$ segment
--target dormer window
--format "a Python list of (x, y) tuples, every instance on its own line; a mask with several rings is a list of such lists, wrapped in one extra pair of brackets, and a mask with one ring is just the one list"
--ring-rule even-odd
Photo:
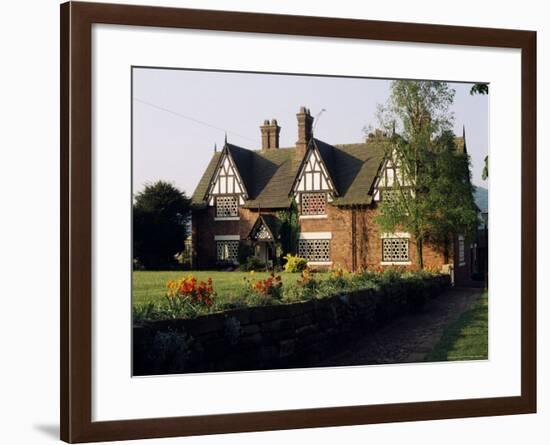
[(239, 218), (239, 200), (237, 195), (227, 195), (225, 196), (216, 196), (215, 201), (215, 212), (216, 218)]
[(326, 193), (301, 193), (300, 196), (301, 211), (301, 215), (306, 216), (311, 216), (326, 215), (327, 195)]

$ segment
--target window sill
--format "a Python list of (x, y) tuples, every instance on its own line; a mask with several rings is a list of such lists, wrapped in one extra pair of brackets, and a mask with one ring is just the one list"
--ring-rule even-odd
[(388, 262), (383, 262), (379, 263), (383, 266), (401, 265), (404, 266), (411, 265), (412, 263), (411, 261), (395, 262), (390, 261)]
[(323, 215), (300, 215), (299, 217), (300, 221), (302, 219), (325, 219), (329, 216), (325, 214)]
[(411, 237), (410, 233), (404, 232), (398, 232), (394, 233), (382, 233), (380, 237), (382, 239), (410, 239)]
[(238, 216), (234, 217), (214, 217), (214, 221), (236, 221), (240, 220), (240, 217)]
[(334, 263), (332, 261), (322, 262), (324, 261), (308, 261), (308, 266), (330, 266)]

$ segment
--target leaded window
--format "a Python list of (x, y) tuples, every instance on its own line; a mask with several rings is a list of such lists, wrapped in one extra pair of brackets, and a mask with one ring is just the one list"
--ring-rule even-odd
[(409, 238), (382, 238), (382, 262), (409, 262)]
[(300, 239), (298, 245), (298, 255), (301, 257), (306, 259), (311, 262), (330, 262), (330, 239)]
[(325, 193), (301, 193), (301, 215), (326, 215), (326, 203), (327, 201)]
[(238, 261), (238, 254), (239, 240), (218, 240), (216, 242), (217, 260), (220, 262), (229, 262), (234, 263)]
[(228, 196), (220, 196), (216, 197), (216, 217), (239, 217), (238, 208), (238, 197), (234, 195), (230, 195)]

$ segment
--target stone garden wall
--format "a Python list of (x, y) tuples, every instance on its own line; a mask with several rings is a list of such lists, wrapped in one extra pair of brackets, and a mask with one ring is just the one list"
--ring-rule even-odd
[(420, 311), (451, 284), (447, 275), (426, 279), (422, 286), (404, 282), (388, 285), (379, 290), (370, 289), (356, 291), (327, 298), (298, 303), (240, 309), (188, 319), (144, 322), (133, 327), (133, 347), (134, 375), (247, 370), (316, 366), (323, 358), (345, 348), (346, 344), (362, 335), (367, 335), (386, 323), (409, 312)]

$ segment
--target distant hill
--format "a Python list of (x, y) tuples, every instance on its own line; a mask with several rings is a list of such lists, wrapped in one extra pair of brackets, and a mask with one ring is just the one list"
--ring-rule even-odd
[(479, 187), (475, 186), (475, 188), (474, 199), (476, 204), (481, 210), (481, 212), (488, 212), (488, 190), (482, 187)]

